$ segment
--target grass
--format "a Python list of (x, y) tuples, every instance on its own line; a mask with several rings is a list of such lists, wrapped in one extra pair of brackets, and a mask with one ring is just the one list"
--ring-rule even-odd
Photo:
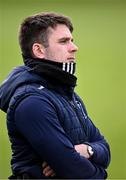
[[(23, 18), (32, 14), (43, 11), (56, 11), (67, 15), (71, 17), (75, 27), (74, 36), (75, 41), (79, 48), (77, 55), (77, 69), (78, 85), (76, 90), (83, 99), (86, 105), (89, 114), (92, 120), (104, 135), (110, 144), (112, 156), (111, 163), (108, 169), (109, 179), (126, 179), (126, 174), (125, 170), (126, 164), (126, 146), (125, 139), (126, 133), (125, 129), (126, 125), (126, 85), (125, 81), (126, 73), (126, 60), (125, 62), (126, 54), (126, 37), (125, 33), (126, 25), (125, 21), (126, 13), (126, 1), (120, 0), (102, 0), (104, 1), (96, 0), (92, 1), (80, 0), (74, 2), (70, 0), (35, 0), (37, 1), (29, 0), (25, 1), (23, 0), (18, 2), (14, 0), (0, 0), (0, 13), (1, 11), (0, 21), (0, 83), (6, 77), (13, 67), (22, 64), (22, 61), (17, 39), (18, 33), (17, 33), (19, 25)], [(10, 163), (11, 154), (10, 145), (6, 129), (6, 115), (0, 110), (0, 179), (6, 178), (11, 174)]]

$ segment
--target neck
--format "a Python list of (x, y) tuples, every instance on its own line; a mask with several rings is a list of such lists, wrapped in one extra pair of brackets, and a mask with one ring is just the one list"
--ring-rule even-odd
[[(60, 89), (61, 90), (62, 88), (62, 91), (67, 91), (67, 95), (69, 92), (69, 94), (73, 92), (74, 88), (76, 85), (77, 78), (73, 75), (74, 74), (69, 73), (72, 71), (69, 63), (69, 65), (65, 65), (68, 63), (61, 63), (48, 60), (44, 59), (25, 59), (25, 65), (30, 67), (32, 72), (36, 73), (37, 74), (46, 80), (48, 86), (50, 89), (50, 87), (56, 90), (56, 91)], [(70, 72), (69, 71), (67, 70), (70, 70)]]
[(75, 72), (76, 63), (72, 62), (64, 63), (66, 62), (58, 62), (46, 59), (32, 58), (28, 58), (22, 57), (24, 58), (24, 62), (26, 66), (33, 67), (37, 64), (43, 64), (41, 63), (48, 64), (55, 66), (63, 71), (64, 71), (70, 74), (74, 74)]

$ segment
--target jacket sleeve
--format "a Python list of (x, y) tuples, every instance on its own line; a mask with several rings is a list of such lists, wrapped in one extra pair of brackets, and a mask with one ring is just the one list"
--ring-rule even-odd
[(89, 142), (86, 143), (91, 146), (93, 149), (94, 153), (92, 158), (91, 161), (101, 166), (106, 169), (108, 166), (110, 162), (110, 150), (109, 145), (105, 139), (103, 135), (102, 136), (98, 128), (96, 128), (92, 121), (88, 118), (88, 121), (89, 119), (88, 126), (91, 128), (88, 128), (89, 138)]
[(81, 156), (80, 155), (80, 154), (75, 151), (74, 147), (71, 142), (67, 135), (64, 131), (59, 122), (55, 107), (53, 105), (49, 100), (44, 97), (34, 96), (30, 96), (26, 98), (18, 105), (18, 106), (15, 111), (15, 120), (16, 126), (18, 130), (25, 138), (39, 156), (40, 157), (40, 161), (44, 160), (45, 161), (49, 164), (59, 177), (66, 178), (72, 178), (95, 179), (104, 179), (106, 175), (105, 169), (100, 166), (101, 165), (97, 166), (93, 165), (89, 160)]
[(96, 164), (101, 166), (106, 169), (108, 166), (110, 162), (110, 148), (108, 143), (105, 139), (103, 135), (101, 134), (99, 130), (94, 124), (88, 116), (88, 114), (84, 105), (80, 98), (79, 99), (79, 100), (81, 103), (83, 107), (81, 108), (83, 108), (83, 112), (85, 115), (87, 121), (86, 125), (88, 136), (88, 142), (84, 142), (89, 145), (93, 148), (94, 153), (91, 159), (92, 162), (96, 163)]
[(89, 124), (90, 127), (88, 132), (89, 134), (89, 142), (85, 142), (92, 147), (94, 152), (93, 156), (91, 160), (92, 161), (97, 164), (101, 166), (106, 169), (108, 166), (110, 162), (110, 150), (109, 145), (104, 138), (105, 137), (101, 135), (99, 131), (90, 120), (89, 118), (89, 122), (90, 126)]

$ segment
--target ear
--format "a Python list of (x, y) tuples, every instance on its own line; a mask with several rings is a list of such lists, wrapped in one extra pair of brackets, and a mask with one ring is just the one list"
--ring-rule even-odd
[(44, 58), (44, 49), (45, 49), (42, 44), (38, 43), (34, 43), (32, 46), (32, 50), (33, 54), (36, 58), (40, 58), (40, 59)]

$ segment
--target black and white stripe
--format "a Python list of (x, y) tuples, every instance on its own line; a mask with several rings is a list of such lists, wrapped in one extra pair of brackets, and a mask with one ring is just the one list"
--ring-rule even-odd
[(71, 74), (74, 74), (75, 70), (75, 63), (71, 62), (69, 63), (63, 63), (62, 70), (67, 72)]

